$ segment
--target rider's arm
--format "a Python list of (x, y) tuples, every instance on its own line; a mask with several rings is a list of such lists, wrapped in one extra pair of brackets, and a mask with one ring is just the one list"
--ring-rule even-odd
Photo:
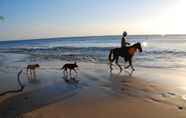
[(130, 43), (129, 42), (125, 42), (125, 44), (130, 45)]

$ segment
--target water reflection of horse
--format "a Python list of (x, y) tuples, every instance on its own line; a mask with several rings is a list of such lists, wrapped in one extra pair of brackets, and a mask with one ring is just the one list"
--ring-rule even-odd
[[(133, 72), (135, 70), (132, 63), (132, 58), (137, 50), (138, 48), (139, 52), (142, 52), (142, 48), (140, 43), (137, 43), (133, 45), (126, 48), (127, 50), (126, 52), (124, 48), (117, 48), (111, 49), (109, 56), (109, 59), (108, 57), (110, 64), (110, 68), (111, 72), (113, 70), (112, 66), (112, 64), (114, 60), (116, 64), (120, 69), (120, 73), (122, 70), (121, 64), (120, 66), (118, 62), (119, 58), (119, 57), (123, 57), (125, 62), (129, 62), (129, 65), (124, 68), (129, 68), (130, 66)], [(113, 54), (113, 59), (112, 57)]]

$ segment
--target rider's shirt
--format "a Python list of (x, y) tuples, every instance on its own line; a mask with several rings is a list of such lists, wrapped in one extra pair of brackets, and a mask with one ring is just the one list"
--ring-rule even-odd
[(130, 44), (127, 42), (126, 41), (126, 37), (122, 37), (121, 44), (122, 49), (124, 46), (124, 48), (128, 45)]

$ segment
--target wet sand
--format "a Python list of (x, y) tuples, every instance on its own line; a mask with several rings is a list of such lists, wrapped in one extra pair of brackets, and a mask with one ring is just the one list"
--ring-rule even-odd
[[(111, 74), (107, 64), (99, 64), (87, 62), (86, 63), (80, 62), (78, 75), (73, 74), (72, 77), (79, 81), (65, 81), (63, 74), (59, 69), (66, 62), (57, 60), (37, 61), (36, 59), (34, 63), (40, 63), (41, 67), (36, 73), (36, 78), (29, 81), (24, 70), (21, 76), (22, 83), (26, 86), (23, 92), (8, 95), (0, 97), (0, 118), (11, 118), (15, 117), (32, 118), (87, 118), (85, 117), (94, 118), (105, 118), (103, 117), (112, 118), (154, 118), (167, 118), (165, 117), (174, 118), (186, 118), (186, 103), (185, 99), (186, 87), (185, 70), (148, 68), (136, 68), (136, 73), (135, 71), (131, 77), (127, 71), (119, 73), (119, 69), (116, 68)], [(19, 70), (23, 69), (28, 62), (24, 60), (27, 57), (24, 55), (17, 55), (19, 59), (7, 61), (9, 62), (3, 63), (0, 69), (1, 76), (0, 93), (9, 89), (14, 89), (18, 87), (16, 80), (16, 75)]]

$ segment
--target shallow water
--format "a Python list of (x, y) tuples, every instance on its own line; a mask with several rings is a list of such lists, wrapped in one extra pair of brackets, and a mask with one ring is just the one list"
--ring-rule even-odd
[[(93, 37), (82, 37), (62, 38), (42, 39), (36, 40), (10, 41), (0, 42), (0, 52), (3, 53), (29, 54), (33, 59), (29, 61), (36, 60), (43, 60), (56, 59), (70, 61), (77, 61), (103, 63), (107, 63), (108, 54), (110, 49), (116, 47), (120, 47), (120, 36), (97, 36)], [(147, 35), (149, 36), (129, 36), (128, 41), (132, 44), (138, 42), (142, 44), (143, 48), (143, 52), (136, 55), (134, 59), (135, 66), (149, 68), (186, 68), (186, 36), (153, 36)]]

